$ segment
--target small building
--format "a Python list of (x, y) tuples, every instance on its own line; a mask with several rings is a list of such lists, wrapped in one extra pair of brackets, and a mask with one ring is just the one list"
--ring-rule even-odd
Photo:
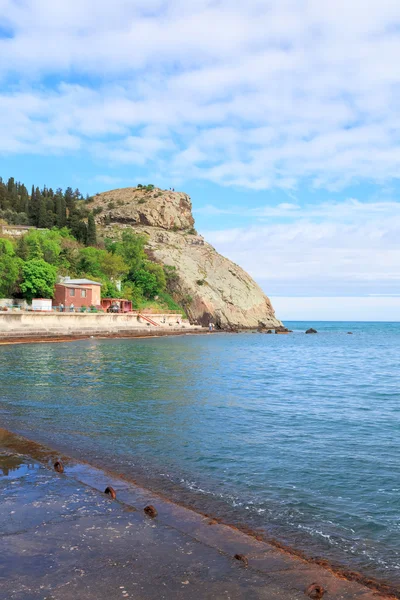
[(41, 298), (39, 299), (36, 298), (32, 299), (32, 310), (35, 311), (41, 311), (43, 312), (52, 311), (52, 300), (50, 299), (45, 299)]
[(67, 277), (55, 286), (55, 295), (54, 304), (58, 307), (62, 304), (66, 309), (72, 305), (77, 308), (94, 306), (101, 309), (101, 283), (86, 279), (72, 279)]
[(126, 299), (116, 298), (103, 298), (101, 301), (101, 307), (107, 312), (125, 313), (132, 312), (132, 302)]

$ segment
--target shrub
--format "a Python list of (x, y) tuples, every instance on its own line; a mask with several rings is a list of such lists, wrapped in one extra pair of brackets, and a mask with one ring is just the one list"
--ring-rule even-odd
[(142, 204), (146, 203), (146, 199), (144, 198), (140, 198), (138, 202), (138, 204)]
[(186, 316), (185, 312), (181, 306), (175, 301), (171, 295), (166, 292), (160, 292), (158, 295), (158, 300), (164, 304), (165, 304), (168, 310), (173, 310), (177, 312), (179, 312), (184, 316)]
[(93, 215), (95, 215), (100, 214), (103, 210), (103, 208), (101, 207), (97, 207), (93, 209)]
[(137, 187), (138, 188), (140, 189), (144, 187), (143, 186), (142, 184), (138, 184)]
[(108, 204), (108, 208), (111, 210), (115, 208), (115, 203), (112, 201), (111, 200)]
[(198, 279), (200, 280), (196, 280), (197, 285), (201, 286), (205, 284), (205, 280), (203, 279)]
[(198, 235), (198, 234), (197, 230), (193, 227), (192, 228), (188, 230), (188, 234), (191, 235)]

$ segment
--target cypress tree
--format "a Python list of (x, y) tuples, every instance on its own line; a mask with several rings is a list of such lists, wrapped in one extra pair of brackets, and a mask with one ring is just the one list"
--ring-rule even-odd
[(86, 245), (91, 246), (95, 246), (97, 243), (97, 237), (96, 226), (93, 213), (94, 212), (90, 212), (88, 218), (87, 234), (87, 238)]
[(38, 204), (37, 200), (35, 187), (32, 184), (32, 189), (30, 201), (29, 206), (29, 214), (28, 212), (29, 220), (31, 225), (37, 226), (38, 216)]
[(37, 222), (37, 226), (40, 228), (46, 228), (48, 223), (47, 213), (46, 206), (46, 201), (44, 197), (40, 195), (39, 206), (38, 217)]
[(20, 188), (20, 200), (21, 212), (25, 212), (28, 216), (29, 210), (29, 195), (25, 185), (22, 184)]
[(73, 195), (73, 191), (71, 187), (68, 187), (65, 191), (64, 197), (66, 205), (67, 210), (69, 215), (72, 213), (75, 207), (75, 201)]

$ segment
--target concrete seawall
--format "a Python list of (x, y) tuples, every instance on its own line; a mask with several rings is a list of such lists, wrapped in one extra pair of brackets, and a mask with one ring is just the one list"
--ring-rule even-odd
[[(0, 588), (4, 599), (27, 600), (50, 598), (57, 600), (97, 600), (121, 598), (134, 598), (138, 600), (190, 600), (194, 599), (281, 600), (372, 600), (399, 596), (397, 590), (365, 578), (355, 573), (334, 573), (326, 561), (323, 566), (272, 545), (254, 536), (172, 502), (126, 479), (73, 459), (58, 452), (0, 428), (0, 528)], [(60, 459), (65, 468), (63, 473), (56, 473), (52, 465)], [(150, 517), (142, 510), (149, 505), (155, 506), (157, 513)], [(112, 500), (103, 492), (111, 486), (117, 498)]]
[(193, 326), (186, 322), (177, 323), (177, 315), (148, 315), (157, 325), (147, 322), (145, 318), (137, 314), (81, 313), (22, 313), (6, 313), (0, 314), (0, 340), (27, 338), (78, 337), (105, 335), (125, 336), (134, 335), (164, 335), (170, 333), (176, 333), (205, 331), (200, 327)]

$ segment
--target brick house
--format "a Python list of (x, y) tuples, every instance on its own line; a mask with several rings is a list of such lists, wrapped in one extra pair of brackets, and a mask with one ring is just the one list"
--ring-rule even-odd
[(59, 307), (62, 303), (66, 309), (72, 305), (77, 308), (94, 306), (101, 309), (101, 283), (86, 279), (74, 279), (66, 278), (61, 282), (55, 285), (55, 295), (53, 305)]

